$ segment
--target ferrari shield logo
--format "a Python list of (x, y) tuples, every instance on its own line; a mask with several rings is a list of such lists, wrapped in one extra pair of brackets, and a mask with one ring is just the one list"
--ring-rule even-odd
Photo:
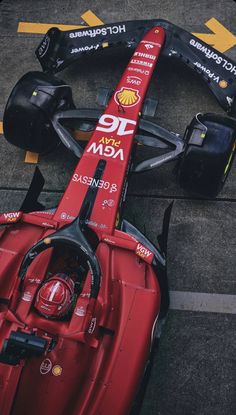
[(140, 100), (139, 91), (131, 88), (122, 87), (121, 89), (116, 92), (115, 97), (115, 102), (119, 105), (121, 105), (125, 107), (131, 107), (137, 104)]

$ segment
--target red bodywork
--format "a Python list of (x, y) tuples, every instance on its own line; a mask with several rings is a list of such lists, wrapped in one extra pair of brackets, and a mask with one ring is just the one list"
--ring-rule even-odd
[[(153, 331), (160, 307), (160, 290), (156, 275), (151, 265), (154, 254), (133, 237), (115, 228), (120, 206), (126, 191), (126, 181), (134, 138), (144, 98), (165, 37), (164, 28), (154, 27), (145, 36), (137, 48), (128, 65), (77, 166), (66, 190), (55, 212), (34, 212), (29, 214), (16, 212), (0, 215), (0, 224), (8, 224), (0, 230), (0, 299), (0, 351), (4, 346), (4, 341), (9, 338), (11, 332), (32, 333), (47, 340), (49, 345), (54, 340), (54, 348), (48, 348), (43, 356), (22, 359), (18, 365), (0, 364), (0, 415), (66, 415), (124, 415), (129, 413), (149, 356)], [(92, 307), (89, 296), (90, 276), (88, 271), (81, 293), (78, 297), (70, 319), (58, 321), (47, 319), (37, 313), (33, 305), (39, 288), (44, 279), (52, 257), (52, 249), (43, 252), (34, 260), (28, 269), (24, 282), (20, 281), (18, 274), (21, 262), (31, 246), (71, 221), (78, 215), (87, 191), (91, 184), (99, 188), (88, 225), (96, 234), (99, 241), (96, 252), (101, 269), (101, 284), (98, 297)], [(106, 160), (106, 165), (102, 178), (93, 183), (94, 172), (100, 159)]]

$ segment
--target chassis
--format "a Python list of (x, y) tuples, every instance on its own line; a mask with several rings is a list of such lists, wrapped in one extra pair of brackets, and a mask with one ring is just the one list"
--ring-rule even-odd
[[(47, 73), (30, 72), (20, 79), (10, 95), (4, 115), (4, 131), (6, 139), (24, 149), (44, 153), (53, 149), (60, 141), (80, 159), (57, 209), (43, 211), (37, 199), (43, 183), (40, 171), (36, 171), (31, 187), (19, 211), (5, 213), (0, 216), (0, 250), (2, 257), (0, 276), (0, 373), (3, 380), (0, 398), (0, 412), (5, 415), (30, 415), (34, 404), (34, 414), (103, 414), (136, 414), (139, 401), (137, 395), (154, 340), (157, 321), (166, 318), (169, 302), (166, 268), (167, 238), (171, 206), (165, 212), (162, 233), (157, 247), (132, 225), (121, 217), (130, 174), (155, 168), (166, 162), (178, 160), (177, 174), (181, 185), (188, 191), (208, 197), (215, 197), (223, 186), (231, 167), (235, 151), (235, 118), (210, 114), (198, 114), (188, 126), (184, 137), (168, 131), (147, 117), (155, 113), (155, 103), (151, 100), (144, 102), (149, 83), (160, 54), (180, 58), (204, 78), (224, 109), (231, 110), (235, 95), (234, 63), (206, 45), (197, 46), (197, 39), (167, 21), (128, 22), (62, 33), (53, 27), (45, 37), (35, 53)], [(49, 73), (58, 71), (83, 55), (119, 43), (136, 49), (114, 92), (103, 91), (99, 98), (105, 111), (79, 109), (75, 108), (70, 87)], [(35, 306), (35, 299), (41, 286), (57, 272), (71, 273), (76, 272), (76, 287), (73, 308), (62, 318), (52, 319), (39, 313)], [(135, 143), (160, 148), (166, 153), (138, 163), (134, 162)], [(73, 138), (70, 127), (75, 119), (81, 130), (94, 132), (85, 149)], [(209, 56), (209, 68), (205, 71), (199, 69), (205, 57)], [(209, 71), (215, 78), (209, 79)]]

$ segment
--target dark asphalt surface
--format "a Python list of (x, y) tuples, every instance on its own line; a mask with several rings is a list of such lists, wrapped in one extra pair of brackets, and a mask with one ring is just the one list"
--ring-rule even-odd
[[(171, 164), (132, 178), (129, 188), (125, 215), (144, 231), (153, 242), (160, 229), (163, 212), (171, 200), (175, 200), (169, 238), (169, 278), (171, 290), (229, 294), (236, 294), (236, 248), (236, 161), (227, 182), (216, 201), (196, 200), (183, 193), (176, 181)], [(236, 415), (236, 377), (235, 373), (236, 347), (235, 315), (230, 315), (171, 310), (162, 335), (142, 408), (141, 415)], [(3, 0), (0, 4), (0, 28), (1, 50), (0, 83), (0, 121), (9, 94), (17, 80), (26, 72), (41, 69), (33, 53), (43, 35), (17, 33), (18, 22), (23, 21), (27, 22), (81, 24), (81, 13), (90, 9), (106, 23), (124, 20), (162, 18), (170, 21), (191, 32), (209, 32), (203, 24), (213, 16), (235, 34), (236, 4), (233, 0), (200, 0), (196, 3), (185, 0), (175, 1), (133, 0), (101, 1), (65, 0), (39, 1), (21, 0), (17, 1)], [(157, 123), (182, 134), (187, 124), (197, 112), (223, 112), (213, 96), (198, 77), (182, 66), (160, 61), (147, 96), (159, 99)], [(75, 103), (80, 107), (95, 107), (96, 90), (102, 86), (114, 88), (127, 62), (129, 53), (122, 51), (118, 54), (107, 51), (104, 55), (88, 58), (68, 68), (57, 76), (72, 84)], [(24, 163), (24, 152), (10, 145), (0, 135), (0, 211), (14, 210), (19, 207), (30, 182), (35, 166)], [(40, 158), (40, 168), (46, 181), (41, 199), (48, 208), (56, 204), (68, 181), (77, 160), (65, 150), (59, 147), (55, 152)], [(225, 54), (236, 61), (236, 45)], [(151, 154), (147, 149), (146, 156)]]

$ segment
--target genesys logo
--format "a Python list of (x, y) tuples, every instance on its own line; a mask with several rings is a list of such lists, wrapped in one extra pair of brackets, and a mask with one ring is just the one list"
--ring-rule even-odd
[(138, 90), (130, 88), (122, 87), (121, 89), (117, 91), (114, 97), (116, 103), (125, 107), (132, 107), (136, 105), (140, 100), (141, 98)]
[[(109, 192), (110, 193), (117, 192), (118, 188), (118, 187), (116, 183), (110, 183), (109, 181), (105, 181), (101, 179), (94, 179), (96, 178), (90, 176), (80, 175), (76, 173), (73, 174), (72, 180), (73, 182), (80, 183), (87, 186), (95, 187), (101, 189), (108, 190)], [(62, 220), (63, 219), (67, 219), (68, 214), (64, 213), (63, 214), (65, 217), (62, 218), (62, 215), (61, 216)]]

